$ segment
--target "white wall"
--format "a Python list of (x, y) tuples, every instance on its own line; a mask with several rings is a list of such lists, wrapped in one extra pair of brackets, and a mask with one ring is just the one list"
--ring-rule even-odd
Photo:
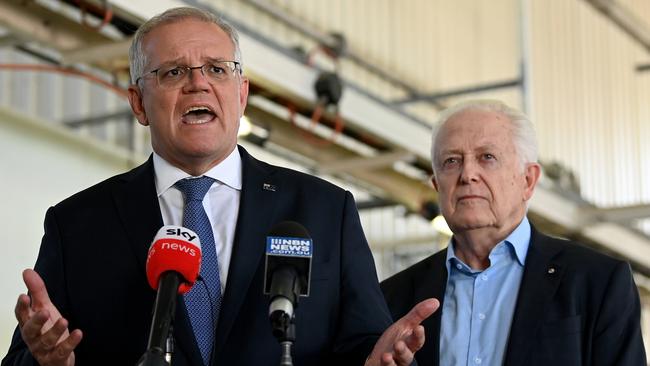
[(127, 169), (134, 164), (126, 153), (98, 145), (96, 141), (91, 144), (82, 137), (43, 122), (27, 119), (0, 108), (0, 191), (4, 195), (0, 199), (0, 225), (3, 239), (0, 243), (0, 270), (1, 274), (0, 291), (0, 354), (4, 355), (9, 346), (12, 333), (17, 323), (14, 317), (14, 307), (18, 294), (26, 291), (21, 276), (22, 269), (33, 267), (38, 251), (43, 230), (44, 214), (48, 207), (82, 189)]

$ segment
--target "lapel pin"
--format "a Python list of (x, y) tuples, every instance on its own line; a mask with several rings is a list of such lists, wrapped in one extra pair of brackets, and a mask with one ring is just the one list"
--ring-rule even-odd
[(556, 271), (557, 270), (553, 267), (549, 267), (551, 268), (548, 268), (547, 273), (550, 274), (554, 274)]
[(263, 189), (269, 191), (275, 192), (276, 190), (276, 186), (268, 183), (263, 183)]

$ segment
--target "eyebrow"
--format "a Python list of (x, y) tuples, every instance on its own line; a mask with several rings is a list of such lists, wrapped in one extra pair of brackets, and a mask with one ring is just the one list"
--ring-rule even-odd
[(443, 150), (439, 152), (439, 156), (448, 155), (462, 155), (462, 150), (456, 149), (446, 149), (448, 150)]
[[(178, 57), (178, 58), (160, 63), (161, 67), (163, 65), (187, 65), (187, 63), (183, 62), (182, 63), (183, 57)], [(222, 62), (227, 60), (227, 58), (220, 56), (216, 56), (218, 57), (208, 57), (204, 59), (205, 63), (212, 62)]]
[[(499, 146), (496, 144), (489, 143), (489, 144), (482, 145), (475, 148), (471, 151), (477, 151), (481, 152), (486, 151), (491, 151), (498, 150)], [(448, 149), (440, 151), (439, 155), (441, 156), (446, 155), (454, 155), (452, 154), (463, 155), (464, 153), (465, 152), (461, 149)]]

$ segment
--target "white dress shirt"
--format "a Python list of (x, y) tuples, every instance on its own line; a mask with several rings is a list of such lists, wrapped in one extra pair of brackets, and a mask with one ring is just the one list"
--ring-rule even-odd
[[(236, 147), (228, 157), (216, 166), (202, 175), (216, 179), (203, 200), (203, 204), (211, 224), (214, 236), (219, 265), (219, 271), (222, 293), (224, 295), (229, 266), (233, 248), (235, 231), (238, 214), (242, 184), (242, 166), (241, 157)], [(183, 218), (184, 199), (182, 193), (174, 185), (178, 180), (190, 177), (188, 173), (172, 165), (154, 152), (153, 157), (156, 189), (164, 225), (173, 225), (182, 226)]]

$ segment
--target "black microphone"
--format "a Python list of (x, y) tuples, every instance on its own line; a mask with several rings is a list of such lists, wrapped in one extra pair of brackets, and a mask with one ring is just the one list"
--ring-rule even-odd
[(269, 233), (267, 237), (266, 248), (265, 274), (264, 293), (270, 295), (269, 315), (274, 336), (281, 339), (287, 336), (287, 332), (294, 319), (294, 310), (298, 305), (299, 296), (309, 296), (311, 263), (313, 248), (312, 240), (307, 231), (301, 224), (291, 221), (285, 221), (276, 225)]
[(157, 291), (147, 349), (138, 362), (137, 366), (166, 366), (170, 364), (173, 341), (170, 337), (175, 312), (177, 295), (188, 292), (197, 279), (200, 271), (201, 257), (200, 240), (194, 232), (186, 228), (177, 226), (163, 226), (157, 233), (149, 250), (146, 265), (146, 272), (148, 281), (151, 287)]

